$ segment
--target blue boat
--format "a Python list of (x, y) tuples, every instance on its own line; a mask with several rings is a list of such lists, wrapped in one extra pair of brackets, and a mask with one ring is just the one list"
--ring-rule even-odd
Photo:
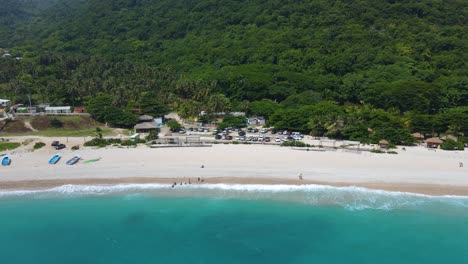
[(61, 156), (60, 154), (56, 154), (49, 160), (49, 164), (55, 164), (60, 160)]
[(5, 166), (9, 166), (11, 163), (11, 159), (8, 155), (4, 155), (6, 156), (3, 156), (2, 161), (2, 165)]

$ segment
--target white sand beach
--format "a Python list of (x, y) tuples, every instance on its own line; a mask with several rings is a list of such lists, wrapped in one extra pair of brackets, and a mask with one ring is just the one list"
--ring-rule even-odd
[[(406, 147), (406, 150), (397, 149), (397, 155), (362, 152), (347, 152), (340, 149), (333, 151), (301, 151), (286, 147), (266, 145), (234, 145), (216, 144), (211, 147), (164, 148), (150, 148), (146, 146), (140, 146), (136, 148), (122, 148), (112, 147), (99, 149), (82, 147), (74, 152), (69, 147), (83, 143), (83, 138), (66, 138), (61, 139), (69, 148), (57, 151), (50, 146), (51, 138), (39, 138), (48, 145), (33, 152), (25, 147), (9, 152), (13, 163), (9, 166), (0, 166), (0, 189), (23, 188), (43, 188), (66, 184), (108, 184), (133, 182), (137, 183), (186, 181), (190, 178), (192, 183), (197, 183), (197, 177), (203, 178), (205, 183), (218, 183), (307, 184), (311, 183), (338, 186), (360, 186), (369, 188), (440, 195), (468, 195), (468, 151), (457, 151), (429, 150), (423, 147)], [(98, 162), (90, 163), (80, 162), (70, 167), (64, 163), (75, 155), (80, 155), (83, 160), (101, 158)], [(56, 153), (62, 153), (62, 160), (56, 165), (48, 165), (49, 158)], [(463, 162), (466, 166), (460, 167), (459, 162)], [(15, 138), (20, 142), (24, 138)], [(298, 179), (300, 174), (304, 180)]]

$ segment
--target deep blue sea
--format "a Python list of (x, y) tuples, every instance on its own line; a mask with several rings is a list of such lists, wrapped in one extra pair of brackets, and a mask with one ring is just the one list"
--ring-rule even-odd
[(67, 264), (104, 263), (214, 263), (308, 263), (468, 263), (468, 199), (461, 197), (437, 197), (367, 190), (359, 188), (339, 188), (315, 186), (300, 187), (290, 186), (262, 186), (220, 185), (184, 186), (174, 189), (161, 185), (120, 185), (109, 187), (87, 186), (65, 186), (44, 191), (4, 192), (0, 194), (0, 263), (17, 264), (28, 263)]

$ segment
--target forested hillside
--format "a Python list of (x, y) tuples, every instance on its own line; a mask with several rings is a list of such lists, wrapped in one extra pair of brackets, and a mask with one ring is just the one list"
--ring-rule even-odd
[[(329, 1), (325, 0), (292, 1), (280, 0), (267, 1), (223, 0), (129, 0), (89, 1), (74, 0), (24, 1), (2, 0), (8, 8), (0, 10), (0, 47), (9, 49), (13, 56), (24, 59), (0, 59), (0, 95), (24, 103), (30, 93), (35, 103), (47, 102), (58, 104), (84, 105), (88, 97), (105, 96), (113, 107), (125, 110), (158, 101), (158, 107), (148, 110), (158, 113), (173, 109), (188, 117), (195, 116), (198, 110), (247, 110), (251, 113), (272, 116), (271, 125), (352, 139), (358, 122), (360, 137), (369, 131), (379, 131), (378, 127), (390, 127), (404, 133), (417, 131), (427, 133), (468, 133), (467, 29), (468, 5), (464, 0), (354, 0)], [(324, 116), (330, 112), (312, 109), (334, 105), (340, 110), (320, 121), (311, 120), (312, 116)], [(369, 111), (369, 116), (353, 123), (349, 114)], [(463, 117), (458, 124), (449, 124), (444, 115), (454, 116), (452, 112)], [(373, 125), (377, 112), (387, 117)], [(294, 114), (295, 110), (302, 120), (291, 121)], [(377, 137), (388, 137), (385, 132)]]

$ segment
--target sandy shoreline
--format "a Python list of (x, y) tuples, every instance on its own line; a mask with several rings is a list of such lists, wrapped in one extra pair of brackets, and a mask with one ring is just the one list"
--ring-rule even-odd
[[(317, 184), (341, 187), (346, 186), (354, 186), (391, 191), (409, 192), (433, 195), (468, 195), (468, 151), (451, 152), (439, 150), (435, 151), (419, 147), (408, 147), (404, 150), (400, 149), (396, 150), (399, 154), (395, 155), (364, 152), (357, 153), (340, 150), (319, 152), (313, 151), (299, 151), (288, 147), (253, 145), (214, 145), (208, 148), (176, 148), (154, 149), (144, 146), (136, 148), (120, 148), (112, 147), (99, 149), (83, 148), (75, 152), (68, 149), (57, 151), (50, 147), (50, 142), (58, 138), (41, 138), (37, 137), (33, 140), (46, 142), (47, 146), (37, 151), (30, 151), (33, 142), (14, 151), (3, 153), (11, 155), (12, 164), (6, 167), (0, 166), (0, 190), (25, 189), (46, 189), (66, 184), (89, 185), (109, 185), (125, 183), (165, 183), (170, 184), (191, 178), (193, 184), (199, 176), (204, 178), (206, 183), (247, 184)], [(65, 165), (66, 161), (75, 155), (80, 155), (84, 160), (102, 158), (97, 162), (88, 164), (81, 162), (72, 166)], [(60, 141), (66, 142), (67, 146), (83, 144), (84, 138), (64, 138)], [(57, 165), (48, 165), (47, 160), (57, 152), (62, 154), (62, 159)], [(21, 143), (25, 138), (14, 138)], [(467, 166), (459, 167), (461, 161)], [(303, 180), (298, 179), (302, 174)]]
[[(370, 183), (361, 183), (357, 184), (341, 182), (334, 182), (334, 183), (314, 181), (302, 181), (290, 179), (281, 179), (235, 178), (205, 178), (203, 183), (197, 182), (197, 179), (191, 179), (192, 184), (202, 185), (205, 184), (234, 184), (251, 185), (255, 184), (264, 185), (293, 185), (297, 186), (312, 185), (319, 185), (337, 187), (348, 187), (352, 186), (366, 188), (372, 190), (381, 190), (395, 192), (400, 192), (422, 194), (434, 196), (456, 195), (457, 196), (468, 196), (468, 189), (464, 187), (445, 185), (417, 184), (406, 184)], [(48, 180), (4, 181), (0, 183), (0, 190), (8, 191), (19, 190), (45, 190), (66, 185), (91, 186), (110, 186), (120, 184), (166, 184), (170, 187), (174, 182), (181, 183), (181, 178), (118, 178), (102, 179), (89, 178), (85, 179), (70, 179), (66, 180), (62, 179)], [(188, 184), (187, 181), (183, 182)]]

